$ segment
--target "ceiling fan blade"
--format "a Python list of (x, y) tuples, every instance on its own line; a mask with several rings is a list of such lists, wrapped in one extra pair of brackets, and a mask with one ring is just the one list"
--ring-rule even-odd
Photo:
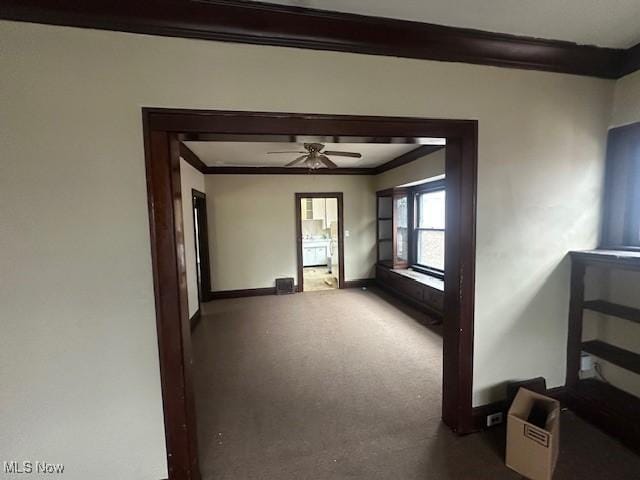
[(326, 155), (339, 156), (355, 158), (360, 158), (363, 156), (359, 153), (351, 152), (330, 151), (324, 151), (323, 154)]
[(301, 151), (276, 151), (272, 152), (265, 152), (268, 154), (278, 154), (295, 153), (307, 153), (309, 152)]
[(334, 169), (339, 167), (326, 156), (325, 155), (321, 155), (317, 158), (319, 158), (321, 162), (325, 164), (328, 168), (331, 168)]
[(303, 155), (299, 157), (285, 165), (285, 167), (289, 167), (294, 165), (302, 161), (308, 157), (308, 155)]

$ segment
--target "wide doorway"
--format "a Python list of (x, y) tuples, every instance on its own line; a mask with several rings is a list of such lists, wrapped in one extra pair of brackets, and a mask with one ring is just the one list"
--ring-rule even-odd
[[(195, 480), (200, 479), (193, 380), (192, 349), (189, 327), (187, 288), (185, 280), (184, 239), (180, 210), (180, 142), (208, 136), (224, 135), (233, 139), (240, 135), (279, 135), (287, 138), (305, 136), (328, 138), (353, 137), (446, 139), (445, 168), (447, 183), (446, 207), (445, 274), (442, 333), (442, 378), (441, 405), (436, 416), (457, 433), (470, 433), (475, 427), (472, 405), (473, 361), (473, 326), (475, 279), (475, 223), (477, 156), (477, 121), (432, 119), (401, 117), (383, 117), (253, 112), (205, 111), (143, 108), (143, 120), (149, 199), (149, 212), (160, 362), (169, 476), (173, 480)], [(345, 290), (289, 297), (304, 297), (313, 303), (324, 296), (344, 295)], [(383, 371), (389, 367), (384, 361), (378, 361), (376, 369), (370, 361), (358, 364), (365, 370)], [(229, 358), (227, 365), (231, 372), (242, 365), (242, 358)], [(346, 347), (353, 348), (363, 340), (358, 334)], [(335, 313), (335, 318), (350, 316), (352, 308)], [(273, 336), (275, 349), (287, 340)], [(299, 304), (295, 311), (305, 315), (309, 309)], [(370, 174), (353, 168), (342, 173)], [(305, 417), (300, 417), (294, 425), (304, 425)], [(287, 324), (294, 329), (301, 323), (293, 321)], [(304, 290), (304, 277), (301, 273), (298, 278)], [(343, 284), (344, 273), (340, 270), (339, 283)], [(275, 295), (268, 298), (273, 301), (283, 300)], [(370, 335), (372, 330), (365, 330), (361, 335)], [(272, 170), (266, 169), (259, 174), (269, 174)], [(211, 167), (201, 166), (206, 174)], [(302, 267), (301, 252), (297, 264)], [(367, 405), (363, 403), (362, 410), (366, 414)], [(371, 194), (372, 208), (376, 197)], [(337, 322), (342, 327), (348, 326), (343, 322)], [(241, 349), (254, 355), (253, 350)], [(340, 258), (344, 256), (339, 244)], [(221, 415), (219, 409), (212, 415)], [(404, 450), (393, 448), (392, 452)], [(313, 404), (305, 402), (312, 409)]]

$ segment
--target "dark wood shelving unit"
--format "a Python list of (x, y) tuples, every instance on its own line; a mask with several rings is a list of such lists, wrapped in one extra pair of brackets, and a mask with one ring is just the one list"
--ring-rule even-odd
[(585, 301), (582, 308), (589, 310), (627, 320), (637, 323), (640, 323), (640, 309), (625, 306), (602, 300)]
[(582, 350), (615, 365), (630, 371), (640, 374), (640, 355), (630, 351), (610, 344), (599, 340), (593, 340), (582, 343)]
[(640, 399), (605, 382), (595, 379), (579, 380), (580, 359), (582, 350), (603, 360), (634, 373), (640, 374), (640, 353), (633, 352), (600, 340), (582, 341), (583, 315), (585, 310), (596, 312), (634, 323), (640, 323), (640, 309), (630, 307), (603, 300), (585, 300), (584, 279), (587, 267), (594, 267), (640, 271), (640, 251), (599, 250), (571, 252), (572, 265), (571, 276), (571, 292), (567, 349), (567, 369), (565, 398), (568, 406), (578, 414), (619, 439), (636, 451), (640, 451)]
[(605, 382), (593, 379), (585, 379), (580, 381), (565, 393), (564, 399), (568, 407), (577, 414), (600, 428), (614, 435), (636, 452), (640, 452), (640, 444), (638, 440), (640, 436), (640, 408), (638, 408), (638, 398)]

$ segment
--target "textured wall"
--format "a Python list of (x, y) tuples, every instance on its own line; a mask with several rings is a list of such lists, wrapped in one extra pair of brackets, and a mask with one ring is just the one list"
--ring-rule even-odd
[[(501, 397), (503, 381), (545, 375), (551, 387), (564, 383), (569, 278), (566, 251), (595, 246), (597, 241), (605, 139), (615, 82), (577, 76), (450, 63), (189, 40), (0, 21), (0, 133), (2, 153), (0, 183), (0, 315), (5, 343), (0, 351), (1, 452), (8, 458), (42, 458), (68, 464), (68, 479), (153, 479), (166, 476), (165, 451), (155, 323), (141, 118), (141, 106), (412, 116), (479, 119), (479, 159), (474, 398), (475, 405)], [(362, 273), (348, 269), (349, 277)]]

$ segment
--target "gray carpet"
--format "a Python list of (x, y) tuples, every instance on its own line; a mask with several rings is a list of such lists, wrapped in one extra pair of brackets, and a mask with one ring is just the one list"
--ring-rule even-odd
[[(503, 465), (504, 429), (499, 427), (484, 433), (458, 438), (440, 422), (442, 342), (439, 327), (426, 326), (428, 319), (411, 309), (389, 303), (385, 295), (375, 291), (341, 290), (290, 295), (221, 300), (205, 304), (203, 317), (193, 336), (196, 400), (201, 471), (205, 480), (399, 479), (517, 479), (521, 477)], [(639, 479), (640, 458), (567, 411), (562, 416), (562, 447), (555, 479)]]

